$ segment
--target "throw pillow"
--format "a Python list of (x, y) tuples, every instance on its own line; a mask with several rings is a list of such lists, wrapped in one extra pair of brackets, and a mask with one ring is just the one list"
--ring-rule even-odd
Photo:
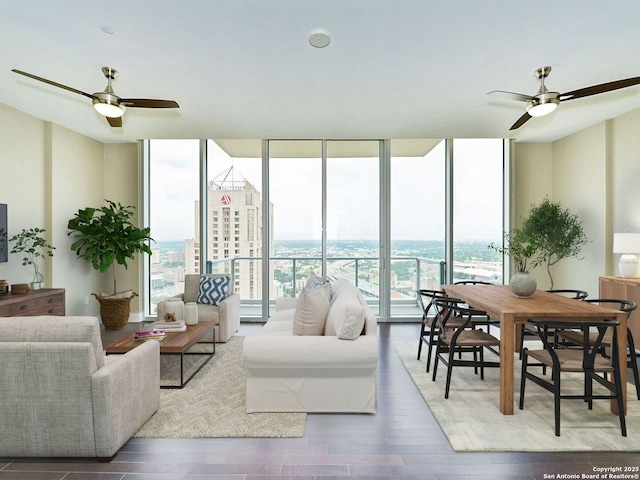
[(211, 277), (204, 275), (200, 275), (199, 293), (196, 302), (202, 304), (218, 305), (227, 298), (231, 280), (231, 276)]
[(324, 284), (329, 282), (326, 278), (320, 277), (316, 274), (313, 271), (309, 276), (305, 285), (305, 288), (314, 288)]
[(304, 288), (297, 299), (293, 325), (293, 335), (323, 335), (325, 327), (325, 323), (329, 309), (329, 305), (330, 287), (328, 283), (324, 283), (313, 288)]
[(358, 334), (362, 331), (362, 327), (364, 324), (364, 307), (361, 299), (361, 295), (356, 286), (350, 285), (345, 285), (340, 288), (339, 294), (333, 296), (330, 308), (325, 325), (324, 334), (328, 336), (339, 336), (343, 330), (344, 324), (348, 317), (356, 315), (356, 318), (350, 318), (351, 321), (357, 321), (360, 315), (360, 310), (362, 310), (362, 322)]
[(342, 339), (353, 340), (359, 337), (363, 331), (365, 323), (365, 308), (361, 305), (360, 307), (352, 306), (348, 306), (346, 309), (344, 321), (340, 332), (338, 332), (338, 338)]

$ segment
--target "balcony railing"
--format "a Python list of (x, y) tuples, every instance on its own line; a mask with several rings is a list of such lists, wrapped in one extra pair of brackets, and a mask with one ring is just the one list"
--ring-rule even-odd
[[(439, 289), (444, 280), (444, 261), (436, 259), (397, 256), (391, 258), (391, 288), (390, 303), (392, 314), (421, 316), (417, 291), (424, 288)], [(270, 305), (274, 307), (276, 297), (295, 297), (304, 286), (309, 273), (321, 271), (322, 258), (317, 256), (294, 257), (270, 257)], [(340, 278), (345, 278), (358, 287), (372, 307), (379, 304), (378, 258), (363, 256), (336, 256), (327, 258), (327, 277), (334, 281)], [(246, 278), (247, 267), (254, 263), (253, 270), (254, 283), (261, 280), (262, 257), (234, 257), (207, 262), (207, 272), (219, 273), (223, 272), (231, 274), (234, 279), (234, 283), (241, 294), (243, 311), (251, 309), (258, 311), (262, 302), (260, 289), (254, 288), (252, 294), (248, 294), (250, 278)], [(459, 279), (474, 278), (464, 274), (468, 264), (454, 266), (454, 278)]]

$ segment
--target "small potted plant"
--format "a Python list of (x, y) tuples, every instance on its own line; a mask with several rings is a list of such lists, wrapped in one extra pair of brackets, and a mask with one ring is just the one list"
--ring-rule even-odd
[(510, 285), (514, 293), (519, 296), (526, 297), (532, 295), (535, 291), (537, 287), (537, 282), (527, 269), (529, 260), (532, 259), (532, 266), (536, 266), (538, 262), (538, 258), (534, 258), (538, 249), (537, 245), (527, 238), (521, 229), (515, 229), (510, 232), (505, 232), (504, 237), (504, 245), (497, 245), (493, 242), (487, 247), (502, 254), (510, 257), (518, 271), (511, 277)]
[(131, 290), (118, 292), (116, 277), (116, 264), (123, 265), (126, 270), (128, 260), (133, 259), (136, 253), (152, 254), (149, 242), (154, 240), (150, 237), (150, 228), (139, 228), (132, 222), (136, 219), (133, 206), (126, 206), (106, 199), (106, 205), (100, 208), (87, 207), (79, 210), (76, 214), (68, 223), (69, 235), (74, 237), (71, 248), (80, 258), (84, 258), (90, 261), (93, 268), (103, 273), (111, 268), (113, 273), (113, 295), (93, 294), (100, 303), (100, 312), (102, 320), (107, 330), (115, 330), (123, 328), (127, 324), (130, 311), (130, 300), (138, 295)]
[(38, 290), (44, 287), (44, 277), (40, 271), (39, 266), (39, 258), (53, 257), (53, 251), (55, 248), (47, 243), (44, 237), (45, 229), (41, 229), (37, 228), (24, 229), (18, 234), (14, 235), (9, 241), (14, 243), (11, 253), (23, 253), (22, 265), (33, 265), (34, 271), (34, 277), (29, 287), (33, 290)]

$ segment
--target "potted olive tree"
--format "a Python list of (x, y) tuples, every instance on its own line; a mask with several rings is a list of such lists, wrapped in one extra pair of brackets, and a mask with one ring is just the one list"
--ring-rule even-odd
[(68, 223), (69, 234), (74, 239), (71, 248), (79, 257), (90, 261), (93, 268), (103, 273), (111, 268), (113, 273), (113, 295), (93, 294), (100, 303), (100, 312), (102, 320), (107, 330), (115, 330), (123, 328), (127, 323), (130, 312), (130, 300), (138, 295), (131, 290), (118, 292), (116, 277), (116, 264), (122, 265), (126, 270), (128, 260), (132, 260), (136, 253), (152, 254), (149, 242), (153, 240), (150, 236), (150, 228), (139, 228), (132, 222), (136, 219), (133, 206), (126, 206), (106, 199), (106, 205), (100, 208), (87, 207), (78, 211)]
[(545, 265), (550, 281), (550, 289), (554, 289), (554, 282), (550, 268), (564, 258), (578, 257), (583, 246), (589, 243), (580, 220), (578, 216), (565, 209), (557, 202), (551, 202), (547, 197), (538, 205), (532, 205), (527, 216), (522, 222), (521, 229), (523, 236), (536, 247), (535, 265)]
[(582, 223), (577, 216), (567, 209), (563, 209), (560, 204), (547, 198), (538, 205), (532, 205), (520, 228), (512, 231), (511, 235), (505, 233), (505, 246), (497, 246), (492, 243), (489, 248), (510, 256), (519, 270), (526, 270), (527, 261), (530, 261), (530, 267), (535, 267), (544, 265), (550, 280), (550, 289), (554, 288), (554, 284), (551, 267), (564, 258), (578, 257), (583, 246), (589, 242), (583, 230)]
[(47, 243), (44, 234), (46, 230), (35, 227), (36, 228), (25, 229), (11, 238), (9, 242), (15, 242), (10, 253), (23, 253), (22, 265), (32, 265), (34, 269), (34, 277), (29, 287), (33, 290), (38, 290), (44, 287), (44, 277), (40, 271), (39, 264), (39, 258), (53, 257), (53, 251), (55, 248)]

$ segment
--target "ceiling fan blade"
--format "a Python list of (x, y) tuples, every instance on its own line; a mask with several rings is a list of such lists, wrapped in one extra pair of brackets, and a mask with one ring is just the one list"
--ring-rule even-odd
[(526, 112), (511, 126), (510, 130), (514, 130), (519, 128), (530, 119), (532, 118), (530, 114)]
[(493, 90), (495, 91), (488, 92), (488, 95), (492, 95), (496, 94), (509, 99), (513, 100), (526, 102), (531, 100), (532, 98), (531, 96), (518, 93), (511, 92), (498, 90)]
[(111, 127), (122, 127), (122, 118), (120, 117), (105, 117)]
[(43, 78), (17, 69), (12, 69), (13, 72), (33, 79), (39, 81), (46, 83), (50, 85), (64, 89), (74, 93), (76, 93), (92, 99), (94, 98), (94, 95), (90, 94), (68, 86)]
[(120, 103), (128, 107), (151, 108), (179, 108), (178, 103), (172, 100), (145, 99), (138, 98), (128, 98), (124, 99), (120, 99)]
[(561, 101), (565, 101), (590, 96), (632, 86), (640, 84), (640, 77), (633, 77), (629, 78), (591, 86), (560, 94), (558, 99)]

